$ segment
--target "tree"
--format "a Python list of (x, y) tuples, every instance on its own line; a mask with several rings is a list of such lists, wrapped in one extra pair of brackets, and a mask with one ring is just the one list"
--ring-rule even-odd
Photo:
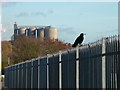
[(8, 66), (8, 58), (10, 61), (10, 65), (14, 64), (13, 63), (11, 59), (10, 60), (10, 56), (12, 52), (12, 46), (10, 42), (8, 41), (2, 41), (2, 73), (4, 69), (4, 68)]
[(11, 57), (14, 63), (17, 63), (32, 59), (32, 58), (36, 58), (41, 56), (45, 56), (45, 55), (57, 52), (60, 50), (66, 49), (71, 47), (71, 46), (64, 43), (58, 40), (52, 40), (48, 38), (46, 39), (42, 39), (38, 38), (40, 39), (33, 37), (27, 37), (23, 35), (19, 35), (15, 40), (13, 44), (13, 49)]

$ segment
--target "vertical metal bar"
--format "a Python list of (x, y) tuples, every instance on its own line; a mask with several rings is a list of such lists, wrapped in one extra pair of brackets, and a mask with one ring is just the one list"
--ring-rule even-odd
[(27, 71), (28, 66), (28, 62), (26, 62), (26, 84), (25, 88), (27, 88), (27, 84), (28, 82), (27, 83), (28, 73), (27, 75), (28, 69)]
[(23, 64), (22, 62), (21, 69), (21, 74), (22, 72), (21, 77), (21, 88), (23, 88), (23, 80), (24, 78), (23, 73), (24, 67), (23, 69)]
[(38, 88), (40, 88), (40, 78), (41, 80), (40, 76), (41, 72), (40, 74), (40, 67), (41, 69), (40, 64), (40, 59), (39, 57), (38, 64)]
[(79, 65), (80, 63), (79, 72), (80, 72), (79, 77), (80, 78), (79, 81), (80, 82), (79, 87), (82, 88), (83, 88), (83, 66), (82, 68), (83, 64), (83, 59), (82, 61), (83, 55), (83, 51), (81, 49), (80, 52), (81, 53), (80, 56), (80, 61)]
[[(113, 64), (113, 88), (115, 88), (115, 59), (116, 55), (114, 53)], [(114, 38), (113, 44), (114, 44), (113, 46), (114, 50), (113, 50), (115, 53), (115, 47), (116, 49), (115, 42), (116, 42), (115, 39), (115, 35)]]
[[(92, 88), (95, 88), (95, 58), (93, 58), (92, 61), (92, 72), (93, 70), (92, 75), (92, 80), (93, 80), (92, 84)], [(93, 56), (95, 52), (94, 53), (94, 49), (93, 47), (92, 54)]]
[(6, 76), (8, 76), (7, 80), (8, 84), (7, 82), (8, 86), (7, 88), (9, 88), (9, 66), (7, 69), (8, 75)]
[(114, 73), (110, 73), (111, 78), (110, 82), (111, 80), (111, 90), (113, 86), (112, 83), (113, 82), (112, 75)]
[[(20, 63), (19, 65), (19, 84), (18, 88), (21, 88), (21, 83), (22, 79), (21, 81), (22, 75), (22, 67)], [(16, 74), (16, 76), (17, 76), (17, 75)]]
[[(115, 82), (114, 80), (115, 84), (115, 88), (117, 88), (116, 85), (117, 84), (116, 81), (117, 80), (116, 77), (116, 69), (117, 63), (116, 65), (117, 61), (117, 53), (115, 56), (114, 66), (115, 64), (115, 68), (114, 71), (115, 69), (114, 74), (114, 78)], [(117, 52), (117, 41), (118, 43), (117, 39), (118, 40), (116, 35), (115, 38), (115, 52)]]
[[(95, 56), (94, 61), (94, 88), (97, 88), (97, 61)], [(96, 55), (96, 45), (94, 48), (94, 55)]]
[[(97, 70), (97, 88), (101, 88), (98, 86), (100, 86), (99, 75), (100, 72), (99, 67), (100, 69), (99, 64), (99, 57), (95, 58), (97, 59), (97, 67), (98, 65)], [(96, 52), (98, 52), (97, 54), (99, 54), (99, 47), (98, 46)]]
[(67, 88), (70, 88), (70, 84), (68, 83), (70, 83), (69, 79), (70, 75), (69, 74), (69, 62), (70, 64), (69, 59), (69, 50), (66, 52), (68, 52), (67, 55), (68, 53), (67, 57), (68, 55), (67, 64), (68, 62), (67, 69), (67, 74), (68, 74), (67, 78), (68, 82), (67, 80), (68, 85), (67, 83)]
[(54, 84), (54, 88), (59, 88), (59, 53), (55, 53), (57, 54), (53, 54), (53, 71), (54, 73), (53, 72)]
[(33, 62), (33, 88), (38, 88), (38, 60), (36, 58)]
[(23, 68), (22, 73), (23, 71), (22, 77), (23, 75), (22, 79), (23, 77), (22, 84), (22, 88), (25, 88), (26, 84), (26, 72), (25, 74), (26, 70), (26, 63), (24, 62), (23, 64)]
[[(110, 75), (111, 79), (110, 77), (111, 88), (110, 86), (111, 90), (113, 87), (113, 55), (109, 56), (111, 57), (110, 60), (111, 64), (110, 62), (111, 68)], [(113, 46), (112, 48), (113, 45), (112, 38), (109, 39), (111, 39), (111, 43), (110, 48), (111, 46), (110, 52), (113, 52)]]
[[(76, 60), (76, 87), (78, 90), (79, 86), (79, 60)], [(79, 46), (77, 46), (76, 49), (76, 59), (79, 59)]]
[(14, 83), (15, 79), (15, 69), (16, 65), (14, 66), (13, 67), (13, 89), (14, 87), (15, 81)]
[(49, 88), (49, 61), (48, 63), (49, 59), (49, 56), (47, 54), (47, 88)]
[[(114, 53), (112, 56), (112, 88), (114, 88)], [(114, 52), (114, 41), (112, 39), (112, 52)], [(114, 40), (114, 37), (113, 38)]]
[(22, 78), (21, 84), (21, 88), (23, 88), (24, 84), (23, 86), (24, 82), (23, 84), (25, 78), (24, 77), (24, 66), (23, 68), (24, 63), (22, 63), (22, 77), (21, 80)]
[[(106, 88), (106, 57), (104, 55), (102, 58), (102, 88), (105, 90)], [(106, 52), (106, 44), (105, 46), (106, 42), (106, 38), (103, 38), (102, 41), (102, 54), (105, 54)]]
[[(90, 76), (90, 82), (89, 80), (90, 85), (90, 88), (92, 88), (93, 84), (93, 80), (92, 75), (93, 77), (93, 71), (92, 66), (93, 68), (93, 62), (92, 64), (93, 60), (94, 59), (90, 58), (90, 61), (89, 59), (90, 65), (90, 72), (89, 70), (90, 74), (89, 72)], [(90, 48), (90, 55), (89, 56), (91, 57), (92, 55), (92, 45)]]
[(31, 88), (33, 88), (33, 61), (31, 61), (31, 68), (30, 66), (31, 70)]
[[(20, 69), (19, 69), (19, 64), (18, 65), (16, 65), (15, 70), (16, 72), (15, 72), (15, 84), (14, 84), (16, 88), (21, 88), (19, 87), (20, 84), (19, 84), (20, 82), (19, 76), (21, 76), (19, 75), (19, 71)], [(18, 79), (18, 81), (16, 79)], [(16, 76), (16, 75), (18, 75)], [(16, 78), (17, 77), (17, 78)]]
[(13, 79), (14, 81), (13, 77), (14, 79), (13, 74), (14, 70), (13, 69), (13, 65), (11, 68), (11, 88), (13, 88)]
[(62, 64), (61, 60), (62, 62), (61, 57), (61, 51), (59, 51), (59, 87), (61, 90), (62, 86), (62, 65), (61, 62)]
[(91, 76), (90, 72), (91, 74), (91, 69), (90, 60), (91, 48), (89, 44), (88, 45), (88, 88), (92, 88), (91, 87), (90, 83), (91, 84), (90, 82)]
[[(54, 58), (55, 58), (53, 54), (51, 58), (49, 61), (50, 63), (49, 62), (50, 66), (49, 69), (50, 71), (49, 76), (50, 74), (50, 79), (49, 77), (50, 82), (48, 83), (50, 83), (50, 87), (48, 88), (55, 88), (55, 67), (54, 69), (55, 63)], [(56, 66), (56, 68), (57, 68), (57, 67)], [(57, 85), (56, 84), (56, 86), (57, 86)]]
[[(120, 54), (118, 54), (117, 69), (117, 86), (118, 90), (120, 89)], [(120, 51), (120, 31), (119, 29), (118, 42), (118, 49), (117, 47), (119, 53)], [(120, 7), (120, 2), (118, 3), (119, 5), (118, 6)], [(119, 15), (120, 15), (120, 14), (119, 13)], [(119, 26), (120, 26), (120, 25), (119, 24)]]
[(115, 73), (115, 86), (116, 90), (117, 90), (117, 73)]
[(6, 68), (4, 68), (4, 74), (5, 76), (4, 83), (5, 81), (4, 85), (5, 89), (7, 85), (6, 84)]
[[(109, 75), (109, 66), (108, 62), (109, 64), (108, 59), (110, 57), (106, 56), (106, 88), (110, 87), (109, 86), (109, 81), (108, 83)], [(106, 41), (106, 54), (108, 51), (108, 41)]]
[(19, 88), (21, 88), (22, 84), (21, 86), (22, 82), (22, 64), (20, 64), (19, 67), (20, 71), (19, 72), (19, 82), (20, 80), (19, 84)]
[(39, 81), (38, 74), (39, 76), (38, 67), (39, 67), (38, 58), (36, 62), (37, 66), (36, 64), (37, 73), (36, 71), (37, 79), (36, 77), (37, 81), (36, 79), (37, 84), (36, 82), (37, 85), (36, 86), (38, 89), (38, 79)]
[[(108, 74), (108, 88), (111, 88), (111, 56), (110, 55), (106, 57), (108, 57), (108, 67), (109, 65), (108, 71), (109, 69)], [(108, 49), (111, 48), (111, 42), (110, 40), (109, 44), (107, 53), (111, 52), (111, 49)]]
[(11, 83), (12, 79), (12, 65), (10, 68), (10, 88), (12, 88), (12, 81)]
[(47, 88), (47, 57), (43, 57), (45, 58), (40, 58), (39, 61), (39, 88)]
[[(115, 87), (117, 90), (117, 79), (116, 75), (117, 71), (117, 57), (118, 55), (116, 53), (115, 58)], [(115, 52), (117, 52), (117, 44), (118, 40), (116, 35), (115, 49)]]
[(79, 88), (79, 61), (80, 60), (76, 61), (76, 88)]
[[(82, 88), (86, 88), (84, 86), (85, 81), (84, 83), (85, 79), (85, 61), (84, 60), (86, 59), (82, 59), (82, 73), (81, 71), (82, 75)], [(85, 49), (83, 52), (83, 58), (85, 58)]]
[(4, 83), (6, 89), (8, 87), (7, 84), (8, 81), (7, 80), (8, 76), (7, 75), (8, 72), (6, 67), (4, 70), (5, 74), (5, 85)]

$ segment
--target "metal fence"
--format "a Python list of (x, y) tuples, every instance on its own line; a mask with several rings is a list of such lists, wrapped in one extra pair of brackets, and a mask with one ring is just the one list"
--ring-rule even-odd
[(119, 68), (120, 66), (120, 62), (117, 60), (120, 60), (120, 40), (118, 36), (114, 36), (112, 37), (104, 38), (96, 42), (85, 45), (64, 51), (61, 51), (58, 53), (53, 54), (45, 56), (46, 57), (41, 57), (24, 62), (13, 65), (15, 66), (10, 66), (5, 68), (5, 87), (8, 88), (115, 88), (119, 89), (120, 87), (120, 72)]

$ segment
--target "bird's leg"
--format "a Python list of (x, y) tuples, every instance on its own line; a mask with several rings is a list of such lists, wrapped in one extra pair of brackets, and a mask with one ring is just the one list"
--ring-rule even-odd
[(80, 44), (78, 44), (77, 47), (80, 47)]
[(76, 45), (79, 47), (80, 47), (83, 45), (81, 44)]

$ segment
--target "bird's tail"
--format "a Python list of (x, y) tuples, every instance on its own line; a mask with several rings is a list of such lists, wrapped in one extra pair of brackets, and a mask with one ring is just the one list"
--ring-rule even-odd
[(74, 45), (73, 43), (72, 47), (76, 47), (75, 43)]

